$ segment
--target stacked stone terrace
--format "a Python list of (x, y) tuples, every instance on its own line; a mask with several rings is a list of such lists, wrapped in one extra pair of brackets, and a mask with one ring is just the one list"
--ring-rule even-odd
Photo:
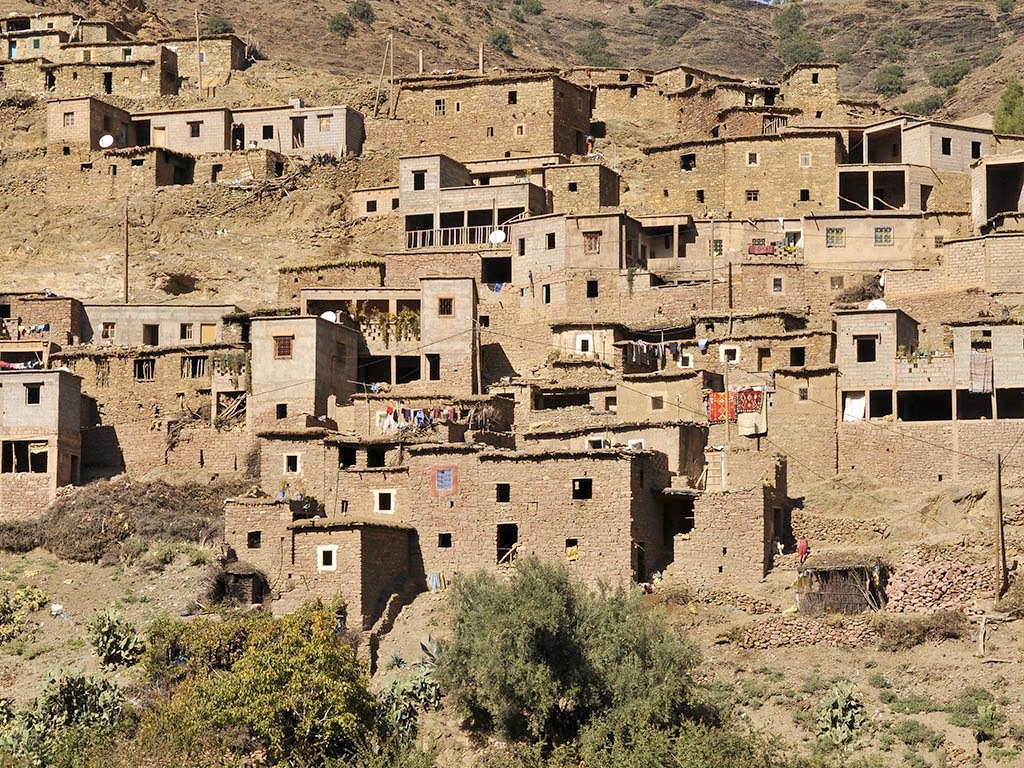
[[(11, 328), (0, 345), (16, 397), (45, 386), (59, 394), (23, 404), (57, 416), (36, 422), (3, 422), (0, 493), (14, 514), (35, 514), (60, 485), (120, 471), (143, 472), (158, 466), (254, 472), (264, 495), (227, 504), (226, 539), (257, 597), (285, 610), (310, 594), (353, 593), (364, 628), (379, 620), (393, 594), (439, 585), (459, 570), (506, 567), (524, 553), (562, 559), (586, 578), (647, 580), (658, 571), (739, 588), (770, 570), (775, 547), (791, 545), (788, 491), (857, 467), (899, 483), (934, 483), (973, 478), (1024, 431), (1024, 353), (1010, 294), (1018, 292), (1022, 138), (996, 135), (986, 120), (943, 123), (897, 115), (838, 94), (835, 65), (802, 65), (774, 82), (727, 77), (684, 66), (660, 72), (626, 69), (421, 75), (401, 80), (393, 117), (367, 119), (343, 107), (128, 112), (90, 92), (49, 102), (49, 152), (70, 170), (54, 174), (55, 195), (92, 195), (91, 173), (130, 178), (144, 169), (149, 186), (218, 180), (240, 157), (273, 175), (282, 156), (326, 150), (341, 158), (386, 145), (404, 152), (389, 184), (352, 190), (344, 202), (348, 219), (393, 219), (398, 237), (377, 244), (379, 261), (303, 266), (281, 273), (279, 309), (255, 313), (231, 306), (88, 305), (56, 296), (7, 296), (0, 309)], [(627, 124), (651, 136), (630, 164), (612, 165), (616, 126)], [(55, 20), (51, 39), (54, 60), (84, 45), (82, 26)], [(43, 473), (32, 498), (3, 479)], [(3, 27), (20, 52), (31, 33)]]

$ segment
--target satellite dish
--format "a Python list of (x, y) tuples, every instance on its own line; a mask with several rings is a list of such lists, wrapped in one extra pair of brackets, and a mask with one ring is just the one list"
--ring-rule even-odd
[(336, 312), (328, 310), (324, 312), (320, 315), (321, 318), (333, 323), (337, 323), (337, 316)]
[(879, 299), (874, 299), (869, 302), (867, 306), (867, 310), (883, 310), (887, 309), (886, 301)]
[(101, 136), (98, 143), (101, 148), (106, 149), (112, 147), (114, 143), (114, 137), (109, 134), (105, 134)]
[(495, 229), (489, 234), (488, 239), (492, 245), (498, 245), (504, 243), (507, 237), (505, 231), (500, 229)]

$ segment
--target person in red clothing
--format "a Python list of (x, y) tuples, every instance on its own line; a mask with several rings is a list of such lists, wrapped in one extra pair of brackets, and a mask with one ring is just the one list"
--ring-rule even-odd
[(806, 536), (801, 535), (798, 540), (797, 545), (797, 552), (799, 557), (799, 561), (802, 565), (806, 560), (810, 552), (809, 543)]

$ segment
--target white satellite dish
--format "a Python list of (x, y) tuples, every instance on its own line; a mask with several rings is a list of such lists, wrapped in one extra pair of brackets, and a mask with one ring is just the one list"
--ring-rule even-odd
[(887, 305), (885, 301), (880, 299), (874, 299), (869, 302), (867, 306), (867, 310), (883, 310), (887, 309)]
[(507, 237), (505, 231), (500, 229), (495, 229), (489, 234), (488, 239), (492, 245), (498, 245), (504, 243)]
[(106, 149), (112, 147), (114, 143), (114, 137), (109, 134), (105, 134), (101, 136), (98, 142), (101, 148)]
[(333, 323), (337, 323), (337, 316), (336, 312), (328, 310), (324, 312), (320, 315), (321, 318)]

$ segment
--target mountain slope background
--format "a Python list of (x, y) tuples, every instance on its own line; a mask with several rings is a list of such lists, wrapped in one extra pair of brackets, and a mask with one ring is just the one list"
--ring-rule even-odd
[[(485, 44), (487, 65), (539, 67), (587, 63), (574, 49), (588, 34), (598, 29), (607, 41), (607, 54), (624, 65), (664, 68), (683, 62), (704, 68), (752, 77), (777, 76), (787, 65), (778, 55), (779, 37), (773, 22), (786, 6), (769, 6), (747, 0), (609, 0), (368, 0), (374, 19), (368, 23), (354, 20), (352, 34), (345, 38), (329, 30), (330, 17), (349, 10), (346, 0), (204, 0), (197, 4), (171, 0), (38, 0), (39, 9), (67, 9), (108, 19), (143, 34), (194, 34), (194, 12), (227, 18), (236, 33), (253, 41), (272, 59), (333, 72), (378, 73), (388, 34), (395, 35), (395, 67), (398, 74), (415, 72), (420, 49), (427, 69), (475, 68), (478, 48), (498, 28), (509, 33), (511, 55)], [(821, 60), (843, 62), (842, 84), (859, 95), (872, 95), (878, 70), (888, 64), (904, 68), (906, 91), (887, 98), (895, 106), (929, 96), (945, 98), (944, 114), (961, 116), (994, 109), (1005, 75), (1024, 65), (1024, 3), (1001, 0), (803, 0), (804, 30), (821, 48)], [(928, 83), (935, 70), (962, 61), (970, 71), (951, 93)]]

